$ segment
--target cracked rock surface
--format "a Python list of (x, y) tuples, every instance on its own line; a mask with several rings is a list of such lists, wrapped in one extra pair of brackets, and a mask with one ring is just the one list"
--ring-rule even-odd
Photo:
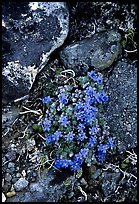
[(106, 119), (110, 127), (110, 131), (113, 136), (115, 137), (117, 149), (119, 152), (123, 152), (131, 148), (132, 148), (136, 147), (137, 143), (137, 67), (136, 63), (129, 63), (126, 59), (122, 59), (124, 60), (117, 62), (111, 75), (106, 85), (106, 90), (109, 95), (109, 99), (106, 111), (105, 113)]

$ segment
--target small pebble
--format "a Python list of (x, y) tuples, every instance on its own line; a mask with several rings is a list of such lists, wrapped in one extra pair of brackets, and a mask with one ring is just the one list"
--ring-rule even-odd
[(15, 166), (16, 165), (12, 162), (9, 162), (8, 164), (8, 168), (14, 168)]
[(37, 173), (33, 171), (33, 172), (32, 176), (35, 177), (37, 177)]
[(20, 178), (14, 185), (14, 187), (16, 191), (20, 191), (24, 189), (24, 188), (28, 186), (28, 181), (24, 178)]
[(81, 184), (83, 185), (87, 185), (87, 183), (85, 179), (83, 177), (80, 181)]
[(127, 131), (131, 131), (131, 124), (129, 124), (126, 126), (127, 130)]
[(95, 171), (91, 177), (91, 178), (96, 179), (98, 178), (99, 175), (100, 177), (101, 171), (102, 170), (99, 169), (95, 170)]
[(6, 173), (5, 176), (5, 180), (8, 182), (10, 182), (12, 178), (12, 176), (8, 173)]
[(12, 150), (13, 151), (8, 152), (5, 156), (9, 161), (13, 161), (16, 160), (16, 152)]
[(74, 192), (72, 191), (68, 196), (69, 199), (73, 197), (74, 196)]
[(22, 172), (23, 177), (27, 176), (26, 175), (26, 171), (24, 169)]
[(2, 202), (5, 202), (6, 200), (6, 198), (3, 192), (2, 195)]
[(23, 176), (19, 173), (17, 173), (16, 176), (17, 178), (21, 178), (19, 177)]
[(4, 193), (5, 192), (8, 192), (10, 190), (11, 186), (11, 182), (9, 182), (5, 181), (3, 188)]
[(12, 184), (16, 183), (18, 179), (19, 178), (13, 177), (12, 180)]
[(13, 167), (8, 169), (5, 171), (12, 174), (15, 172), (15, 168)]
[(37, 178), (33, 177), (31, 178), (31, 182), (34, 182), (36, 179)]
[(8, 192), (6, 195), (7, 197), (11, 197), (17, 194), (16, 193), (15, 191), (10, 191), (12, 192)]
[(4, 186), (4, 177), (2, 180), (2, 189)]
[(16, 145), (15, 144), (11, 144), (11, 146), (10, 144), (11, 150), (16, 150)]

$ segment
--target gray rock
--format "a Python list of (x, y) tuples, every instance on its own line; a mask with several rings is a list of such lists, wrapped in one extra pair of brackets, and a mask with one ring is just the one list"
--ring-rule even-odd
[(6, 171), (9, 172), (11, 174), (13, 174), (15, 171), (15, 167), (12, 167), (8, 169), (6, 169), (10, 171)]
[[(72, 184), (71, 186), (66, 186), (62, 181), (59, 183), (58, 183), (54, 180), (57, 179), (53, 170), (51, 170), (46, 173), (47, 172), (42, 172), (40, 177), (37, 177), (37, 180), (34, 182), (30, 183), (30, 185), (25, 189), (21, 192), (16, 192), (16, 194), (14, 197), (8, 198), (7, 197), (7, 202), (58, 202), (61, 198), (66, 192), (68, 190), (72, 191), (72, 186), (75, 183), (76, 179), (74, 174), (74, 176), (70, 176), (68, 177), (71, 181)], [(26, 197), (25, 195), (26, 193)]]
[(8, 164), (8, 168), (14, 168), (15, 166), (16, 165), (12, 162), (9, 162)]
[(95, 170), (96, 171), (92, 174), (91, 178), (96, 179), (99, 177), (102, 172), (101, 169), (99, 169)]
[(6, 200), (6, 198), (3, 192), (2, 195), (2, 202), (5, 202)]
[(114, 192), (116, 190), (117, 184), (120, 178), (121, 173), (109, 173), (105, 172), (104, 174), (104, 178), (102, 180), (102, 190), (105, 196), (107, 196)]
[(40, 72), (48, 62), (50, 55), (55, 49), (62, 45), (67, 36), (69, 28), (69, 14), (65, 2), (25, 2), (20, 4), (16, 2), (3, 2), (2, 27), (2, 37), (3, 45), (2, 49), (3, 53), (2, 84), (2, 92), (3, 102), (7, 103), (21, 97), (27, 95), (33, 83), (38, 72)]
[(20, 191), (27, 187), (28, 185), (28, 181), (24, 178), (20, 178), (14, 185), (14, 187), (16, 191)]
[(45, 198), (45, 194), (46, 188), (45, 188), (39, 183), (31, 183), (29, 189), (30, 187), (30, 192), (34, 195), (34, 199), (36, 200), (40, 200)]
[(16, 152), (12, 150), (10, 151), (5, 154), (5, 157), (10, 161), (14, 161), (16, 158)]
[(118, 150), (120, 154), (121, 153), (131, 148), (133, 148), (137, 146), (137, 68), (136, 64), (131, 64), (125, 60), (121, 61), (123, 62), (119, 61), (115, 67), (107, 83), (106, 90), (109, 96), (109, 100), (107, 104), (107, 107), (105, 111), (105, 116), (107, 123), (110, 127), (110, 134), (115, 137), (115, 141), (117, 149)]
[(6, 173), (5, 176), (5, 180), (8, 182), (10, 182), (12, 178), (12, 176), (8, 173)]
[(9, 105), (4, 107), (3, 106), (2, 120), (2, 124), (3, 128), (6, 128), (10, 126), (16, 119), (19, 115), (19, 108), (13, 105)]
[(87, 71), (89, 65), (90, 66), (91, 66), (98, 70), (102, 70), (112, 65), (112, 63), (116, 60), (121, 49), (119, 42), (121, 38), (119, 33), (114, 31), (108, 31), (106, 32), (98, 33), (91, 37), (92, 38), (87, 38), (81, 41), (77, 42), (65, 47), (60, 53), (60, 56), (66, 68), (73, 69), (76, 73), (80, 75), (83, 71)]
[(16, 176), (18, 178), (22, 177), (21, 173), (17, 173)]
[[(28, 202), (28, 201), (33, 199), (32, 194), (29, 192), (25, 192), (24, 195), (23, 200), (24, 198), (24, 202)], [(17, 201), (18, 201), (18, 200), (17, 199)]]
[(10, 190), (11, 186), (11, 182), (7, 182), (5, 181), (3, 188), (3, 192), (8, 192)]
[(82, 179), (81, 177), (80, 182), (82, 185), (87, 185), (87, 181), (83, 178)]

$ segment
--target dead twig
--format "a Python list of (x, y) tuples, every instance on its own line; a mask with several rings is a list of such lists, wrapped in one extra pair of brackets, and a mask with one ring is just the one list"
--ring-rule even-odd
[(34, 113), (38, 115), (43, 115), (42, 110), (40, 109), (36, 111), (37, 110), (32, 110), (24, 106), (22, 107), (24, 108), (28, 111), (20, 112), (18, 113), (23, 114), (25, 114), (30, 112)]
[(61, 75), (63, 73), (69, 73), (73, 75), (73, 77), (75, 77), (75, 73), (72, 69), (69, 69), (61, 71)]
[(132, 53), (137, 52), (137, 49), (133, 50), (129, 51), (131, 50), (128, 50), (124, 49), (124, 51), (128, 53)]
[(15, 103), (20, 101), (23, 100), (30, 98), (29, 97), (29, 95), (26, 95), (22, 97), (14, 100)]
[(39, 132), (38, 134), (44, 141), (45, 139)]
[(28, 129), (29, 125), (30, 124), (28, 124), (23, 133), (23, 136), (22, 137), (18, 137), (19, 139), (23, 139), (25, 137), (27, 129)]
[(85, 201), (87, 201), (87, 195), (85, 191), (80, 187), (82, 186), (78, 186), (78, 188), (82, 194), (85, 198)]
[(134, 177), (137, 181), (137, 177), (131, 173), (127, 173), (129, 172), (124, 171), (117, 165), (109, 164), (106, 169), (102, 168), (104, 169), (101, 169), (105, 171), (109, 169), (109, 168), (113, 170), (113, 168), (116, 169), (114, 170), (119, 169), (122, 174), (123, 172), (123, 177), (121, 181), (127, 176), (128, 177)]

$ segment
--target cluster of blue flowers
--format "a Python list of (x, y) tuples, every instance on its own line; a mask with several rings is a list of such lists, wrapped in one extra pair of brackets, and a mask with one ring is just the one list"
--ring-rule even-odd
[(62, 168), (60, 167), (65, 168), (69, 167), (72, 169), (70, 170), (76, 171), (80, 169), (82, 164), (83, 164), (84, 159), (87, 158), (89, 150), (90, 149), (84, 148), (83, 149), (82, 148), (78, 154), (75, 154), (74, 158), (73, 160), (69, 159), (55, 159), (55, 167), (58, 168)]
[(108, 96), (103, 90), (103, 81), (99, 74), (93, 71), (87, 73), (87, 76), (77, 78), (78, 82), (78, 85), (76, 85), (76, 90), (73, 85), (63, 85), (58, 91), (57, 98), (53, 99), (49, 96), (43, 97), (42, 101), (47, 107), (47, 112), (44, 119), (38, 123), (42, 126), (46, 139), (46, 143), (49, 147), (50, 143), (55, 149), (54, 167), (59, 168), (69, 168), (74, 171), (76, 171), (81, 168), (81, 167), (84, 162), (87, 164), (91, 157), (91, 162), (95, 161), (100, 163), (105, 161), (107, 154), (108, 150), (112, 149), (114, 145), (113, 137), (108, 137), (103, 139), (103, 141), (98, 139), (101, 137), (101, 125), (98, 124), (99, 105), (104, 103), (108, 100)]

